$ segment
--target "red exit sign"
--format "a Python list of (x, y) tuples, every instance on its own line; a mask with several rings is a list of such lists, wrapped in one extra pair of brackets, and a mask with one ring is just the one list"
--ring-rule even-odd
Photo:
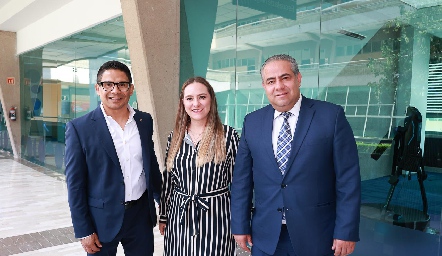
[(6, 81), (7, 79), (7, 84), (9, 84), (14, 85), (15, 83), (15, 78), (13, 77), (7, 77)]

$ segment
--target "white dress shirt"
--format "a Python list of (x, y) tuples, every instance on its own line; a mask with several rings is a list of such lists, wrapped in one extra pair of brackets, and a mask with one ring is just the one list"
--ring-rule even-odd
[(134, 109), (129, 104), (127, 107), (130, 113), (127, 121), (123, 130), (117, 122), (112, 117), (107, 115), (102, 104), (100, 106), (103, 113), (117, 153), (122, 171), (125, 187), (125, 201), (136, 200), (140, 198), (146, 189), (146, 180), (145, 173), (143, 169), (143, 163), (141, 142), (138, 128), (133, 117), (135, 113)]
[[(281, 114), (283, 112), (280, 112), (275, 109), (273, 122), (272, 139), (273, 149), (275, 157), (276, 159), (277, 157), (277, 146), (278, 136), (280, 131), (283, 124), (284, 118)], [(302, 99), (302, 95), (300, 95), (300, 97), (293, 107), (293, 108), (288, 111), (292, 113), (288, 119), (288, 120), (290, 127), (292, 137), (292, 141), (294, 139), (294, 135), (299, 115)], [(286, 221), (285, 216), (282, 220), (282, 224), (286, 224)], [(285, 215), (284, 211), (283, 214)]]
[[(273, 149), (275, 157), (276, 159), (277, 151), (277, 144), (278, 136), (284, 120), (283, 116), (280, 114), (283, 113), (276, 110), (275, 109), (273, 122), (272, 139)], [(302, 96), (301, 94), (299, 99), (293, 107), (293, 108), (288, 111), (292, 113), (288, 119), (289, 124), (290, 126), (292, 138), (294, 139), (294, 134), (296, 127), (299, 115), (302, 100)]]

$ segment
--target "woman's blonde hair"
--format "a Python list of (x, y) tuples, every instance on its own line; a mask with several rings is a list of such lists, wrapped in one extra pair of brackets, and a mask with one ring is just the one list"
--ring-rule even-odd
[(207, 122), (202, 137), (200, 146), (197, 157), (197, 167), (200, 167), (209, 162), (214, 161), (215, 164), (219, 164), (226, 159), (226, 148), (224, 131), (224, 127), (220, 119), (218, 114), (216, 97), (213, 88), (206, 79), (197, 76), (188, 79), (183, 85), (180, 93), (180, 97), (178, 105), (178, 112), (177, 112), (175, 125), (166, 160), (166, 168), (169, 172), (174, 164), (174, 159), (182, 145), (186, 130), (191, 121), (190, 117), (185, 110), (183, 102), (184, 96), (184, 91), (189, 84), (196, 83), (200, 83), (206, 86), (211, 100), (210, 110), (208, 114)]

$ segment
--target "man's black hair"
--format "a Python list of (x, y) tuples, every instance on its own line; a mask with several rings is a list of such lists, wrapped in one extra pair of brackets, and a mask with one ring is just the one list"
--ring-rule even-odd
[(131, 73), (128, 67), (123, 63), (118, 61), (112, 60), (104, 63), (99, 69), (97, 75), (97, 83), (100, 82), (101, 82), (102, 74), (107, 70), (119, 70), (125, 73), (129, 80), (128, 82), (132, 83), (132, 78)]

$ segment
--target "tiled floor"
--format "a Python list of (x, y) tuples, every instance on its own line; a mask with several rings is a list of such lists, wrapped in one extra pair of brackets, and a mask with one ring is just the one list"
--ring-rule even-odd
[[(74, 238), (72, 225), (67, 200), (67, 190), (63, 175), (32, 164), (25, 161), (17, 162), (7, 153), (0, 151), (0, 189), (1, 193), (0, 202), (0, 256), (16, 255), (37, 256), (63, 255), (63, 256), (86, 255), (77, 239)], [(162, 255), (163, 239), (156, 226), (154, 230), (155, 242), (155, 255)], [(118, 255), (124, 255), (121, 245), (118, 249)]]

